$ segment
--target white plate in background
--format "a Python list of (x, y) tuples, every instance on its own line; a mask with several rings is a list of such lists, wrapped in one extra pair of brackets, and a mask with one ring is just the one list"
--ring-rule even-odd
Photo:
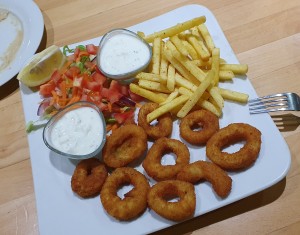
[[(31, 0), (0, 0), (0, 10), (9, 12), (7, 18), (0, 21), (0, 36), (1, 40), (0, 47), (0, 87), (14, 77), (21, 69), (31, 56), (34, 55), (40, 43), (44, 29), (44, 23), (43, 16), (38, 6)], [(9, 60), (5, 67), (1, 65), (5, 64)], [(15, 50), (11, 49), (15, 47)]]

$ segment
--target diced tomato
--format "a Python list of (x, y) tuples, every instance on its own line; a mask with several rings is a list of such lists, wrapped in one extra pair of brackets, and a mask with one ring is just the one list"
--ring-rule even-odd
[(114, 113), (113, 115), (115, 119), (116, 119), (119, 124), (123, 124), (126, 120), (133, 118), (134, 114), (134, 110), (132, 110), (122, 113)]
[(129, 86), (125, 85), (122, 85), (121, 88), (121, 93), (125, 96), (129, 96)]
[(88, 81), (85, 85), (86, 88), (92, 91), (100, 92), (102, 89), (102, 85), (95, 81)]
[(109, 89), (108, 100), (109, 98), (109, 100), (112, 104), (118, 101), (119, 101), (119, 100), (123, 95), (119, 92), (118, 91), (113, 89)]
[(97, 82), (102, 85), (107, 81), (107, 79), (104, 75), (97, 72), (95, 72), (91, 75), (93, 79), (93, 80)]
[(109, 90), (113, 90), (117, 91), (121, 93), (121, 85), (118, 81), (112, 80), (110, 84)]
[(101, 93), (104, 98), (109, 98), (109, 89), (104, 87), (103, 86)]
[(58, 70), (55, 70), (51, 76), (50, 80), (52, 80), (56, 85), (58, 83), (61, 78), (61, 75)]
[(39, 91), (40, 95), (42, 95), (44, 97), (50, 96), (51, 95), (51, 91), (53, 91), (54, 90), (56, 86), (55, 86), (54, 82), (49, 82), (51, 83), (47, 83), (40, 86), (40, 90)]
[(86, 49), (88, 53), (92, 55), (96, 55), (98, 50), (98, 46), (96, 46), (92, 44), (88, 44), (87, 46), (86, 44)]

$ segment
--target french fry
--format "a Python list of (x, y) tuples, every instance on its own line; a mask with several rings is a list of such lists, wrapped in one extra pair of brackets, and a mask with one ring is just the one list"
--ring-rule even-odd
[(198, 80), (190, 73), (189, 72), (180, 62), (173, 57), (172, 52), (168, 49), (169, 50), (164, 50), (164, 55), (165, 55), (167, 59), (181, 75), (188, 80), (196, 84), (197, 82), (198, 84)]
[(153, 91), (155, 91), (165, 93), (171, 93), (171, 91), (164, 85), (158, 82), (151, 81), (147, 80), (139, 80), (138, 83), (139, 86), (146, 89)]
[(223, 98), (229, 100), (238, 102), (243, 103), (247, 103), (248, 101), (249, 95), (244, 93), (242, 93), (235, 91), (230, 90), (221, 88), (218, 88), (220, 93)]
[(225, 71), (223, 70), (228, 70), (233, 72), (235, 74), (243, 75), (247, 73), (248, 71), (248, 65), (244, 64), (220, 64), (220, 70)]
[(200, 33), (196, 25), (195, 27), (194, 27), (190, 29), (191, 35), (192, 35), (200, 39), (201, 37)]
[(199, 58), (197, 53), (195, 49), (193, 47), (188, 41), (182, 40), (183, 45), (184, 45), (188, 52), (188, 53), (192, 60), (197, 60)]
[(198, 87), (194, 92), (192, 96), (190, 96), (188, 100), (183, 106), (177, 114), (178, 117), (182, 118), (186, 116), (190, 110), (191, 110), (201, 97), (205, 91), (211, 84), (212, 80), (214, 76), (215, 71), (213, 70), (211, 70), (207, 75), (204, 80)]
[(172, 64), (169, 64), (168, 68), (167, 81), (167, 86), (166, 84), (167, 88), (171, 91), (174, 91), (175, 85), (175, 69)]
[(160, 106), (165, 105), (165, 104), (170, 102), (176, 98), (179, 94), (179, 93), (178, 89), (175, 89), (167, 98), (165, 101), (159, 104)]
[(178, 87), (183, 87), (190, 90), (195, 91), (197, 88), (197, 86), (192, 83), (181, 76), (180, 74), (176, 73), (175, 76), (175, 82)]
[(180, 33), (193, 27), (201, 24), (205, 22), (206, 21), (206, 17), (205, 16), (201, 16), (176, 25), (166, 29), (162, 30), (158, 32), (153, 33), (144, 37), (144, 41), (145, 39), (148, 43), (152, 43), (154, 39), (155, 38), (159, 37), (163, 39), (169, 37), (173, 36)]
[(156, 74), (143, 72), (139, 72), (141, 73), (137, 74), (135, 78), (137, 79), (141, 79), (151, 81), (158, 82), (162, 82), (162, 80), (163, 80), (161, 76)]
[(208, 49), (212, 54), (213, 48), (215, 48), (215, 46), (212, 38), (205, 24), (202, 24), (198, 26), (198, 28), (207, 46)]
[(198, 40), (197, 39), (195, 36), (188, 36), (187, 38), (188, 40), (192, 45), (195, 49), (198, 54), (201, 58), (202, 60), (207, 61), (209, 59), (210, 55), (210, 53), (202, 41)]
[[(215, 107), (212, 103), (206, 100), (201, 97), (197, 102), (196, 104), (205, 109), (212, 112), (213, 113), (220, 118), (221, 114), (220, 110)], [(181, 87), (178, 90), (181, 95), (185, 95), (189, 96), (189, 97), (193, 95), (193, 92), (185, 88)]]
[(157, 103), (161, 103), (165, 101), (165, 98), (162, 96), (158, 94), (148, 90), (140, 87), (137, 85), (133, 83), (131, 83), (129, 87), (130, 87), (130, 91), (151, 101)]
[(162, 83), (165, 84), (166, 84), (167, 80), (167, 75), (168, 65), (169, 63), (164, 54), (164, 51), (166, 47), (164, 41), (161, 41), (161, 57), (160, 72), (159, 72), (162, 79)]
[(161, 38), (158, 37), (154, 39), (153, 44), (152, 51), (153, 49), (152, 56), (152, 73), (157, 74), (159, 74), (160, 70), (160, 65), (161, 49)]
[(226, 70), (220, 70), (219, 73), (219, 77), (220, 81), (225, 81), (232, 80), (234, 76), (234, 73), (232, 71)]
[(188, 56), (189, 54), (186, 48), (183, 44), (182, 42), (177, 35), (175, 35), (170, 38), (171, 41), (175, 46), (180, 53), (185, 56)]
[(212, 63), (211, 68), (215, 70), (215, 75), (213, 80), (213, 84), (216, 85), (218, 85), (219, 81), (219, 65), (220, 53), (220, 49), (218, 48), (213, 48), (212, 51)]
[(209, 89), (209, 93), (211, 96), (215, 101), (218, 107), (221, 109), (224, 107), (224, 100), (220, 93), (219, 89), (217, 88), (219, 87), (214, 86), (216, 87), (213, 87)]
[(203, 68), (210, 69), (212, 64), (212, 60), (210, 57), (209, 59), (210, 60), (204, 61), (200, 59), (192, 60), (193, 63), (198, 67)]
[(188, 71), (195, 77), (196, 77), (198, 81), (202, 82), (204, 79), (206, 75), (204, 72), (191, 61), (186, 57), (179, 53), (175, 46), (172, 44), (173, 43), (169, 41), (166, 43), (168, 48), (171, 50), (172, 54), (187, 70)]
[(150, 123), (154, 120), (161, 116), (162, 115), (168, 112), (169, 112), (177, 107), (181, 105), (189, 99), (189, 97), (184, 95), (182, 95), (178, 97), (164, 105), (159, 107), (147, 115), (147, 122)]

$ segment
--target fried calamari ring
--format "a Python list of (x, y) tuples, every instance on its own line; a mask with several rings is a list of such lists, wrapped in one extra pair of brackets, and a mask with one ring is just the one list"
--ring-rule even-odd
[[(239, 123), (229, 124), (227, 127), (221, 129), (211, 137), (207, 143), (206, 148), (206, 154), (209, 159), (213, 162), (218, 165), (222, 168), (228, 170), (237, 170), (242, 169), (248, 167), (253, 164), (256, 160), (259, 154), (261, 146), (261, 132), (257, 129), (249, 124)], [(241, 141), (247, 141), (244, 145), (239, 151), (232, 153), (223, 152), (222, 149), (232, 144), (234, 144)]]
[(84, 198), (91, 197), (95, 196), (99, 194), (104, 183), (107, 177), (108, 173), (104, 164), (99, 161), (98, 159), (94, 158), (89, 158), (91, 159), (86, 159), (79, 162), (75, 169), (71, 179), (71, 186), (72, 190), (80, 196)]
[(121, 127), (113, 131), (112, 134), (108, 137), (104, 147), (102, 153), (103, 160), (107, 166), (114, 168), (123, 167), (137, 159), (146, 151), (147, 147), (147, 136), (143, 128), (140, 127), (133, 124), (129, 124)]
[(159, 105), (155, 103), (145, 103), (140, 109), (138, 115), (138, 125), (142, 127), (146, 132), (149, 137), (155, 140), (162, 137), (169, 137), (172, 132), (173, 123), (172, 118), (170, 113), (167, 113), (161, 116), (157, 119), (157, 123), (156, 125), (152, 125), (147, 122), (147, 115), (159, 107)]
[[(150, 188), (149, 183), (145, 176), (133, 168), (125, 167), (115, 169), (112, 174), (108, 176), (102, 188), (100, 196), (101, 201), (103, 206), (107, 213), (119, 220), (130, 220), (142, 214), (147, 207), (147, 194)], [(125, 195), (122, 200), (117, 194), (118, 189), (125, 184), (131, 184), (135, 187)]]
[(202, 161), (197, 161), (195, 162), (190, 164), (186, 166), (181, 170), (177, 176), (178, 181), (179, 180), (186, 181), (192, 183), (196, 183), (201, 180), (206, 180), (210, 182), (211, 183), (214, 190), (217, 194), (219, 196), (223, 198), (227, 196), (230, 193), (232, 185), (232, 180), (224, 170), (223, 170), (215, 164), (210, 162)]
[[(194, 213), (196, 205), (196, 199), (194, 187), (191, 183), (177, 180), (168, 180), (159, 182), (150, 188), (147, 198), (148, 198), (148, 204), (151, 209), (161, 216), (167, 219), (175, 221), (180, 221), (191, 217)], [(176, 202), (171, 202), (167, 200), (172, 198), (177, 197), (180, 199)]]
[[(155, 142), (151, 147), (147, 154), (145, 159), (142, 164), (144, 168), (148, 175), (158, 181), (176, 179), (176, 176), (183, 167), (189, 163), (190, 158), (190, 154), (187, 146), (178, 140), (174, 139), (170, 139), (165, 137), (163, 137), (155, 141)], [(176, 165), (162, 165), (161, 160), (165, 154), (171, 152), (175, 154), (177, 158), (176, 159)]]
[[(198, 110), (189, 114), (182, 119), (180, 125), (180, 136), (189, 143), (195, 145), (201, 145), (205, 144), (212, 135), (219, 130), (219, 120), (217, 116), (211, 112), (206, 110)], [(192, 129), (195, 127), (201, 127), (201, 130), (195, 131)]]

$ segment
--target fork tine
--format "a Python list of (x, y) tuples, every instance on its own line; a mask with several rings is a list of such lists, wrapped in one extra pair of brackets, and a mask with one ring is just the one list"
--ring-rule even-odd
[(248, 103), (258, 102), (259, 101), (272, 98), (279, 97), (284, 97), (282, 96), (286, 97), (285, 94), (281, 93), (277, 94), (274, 94), (260, 97), (249, 100)]
[(286, 111), (290, 109), (286, 108), (277, 108), (275, 109), (260, 109), (250, 110), (250, 114), (254, 114), (265, 113), (271, 112), (282, 111)]
[(253, 101), (248, 104), (250, 106), (262, 105), (270, 103), (283, 103), (281, 102), (285, 101), (285, 103), (289, 100), (286, 98), (280, 98), (278, 99), (272, 99), (264, 100), (260, 99), (262, 100)]
[(264, 109), (272, 108), (277, 107), (279, 108), (283, 106), (287, 106), (287, 104), (285, 103), (273, 103), (275, 104), (271, 104), (265, 105), (266, 104), (251, 106), (249, 106), (249, 110)]

